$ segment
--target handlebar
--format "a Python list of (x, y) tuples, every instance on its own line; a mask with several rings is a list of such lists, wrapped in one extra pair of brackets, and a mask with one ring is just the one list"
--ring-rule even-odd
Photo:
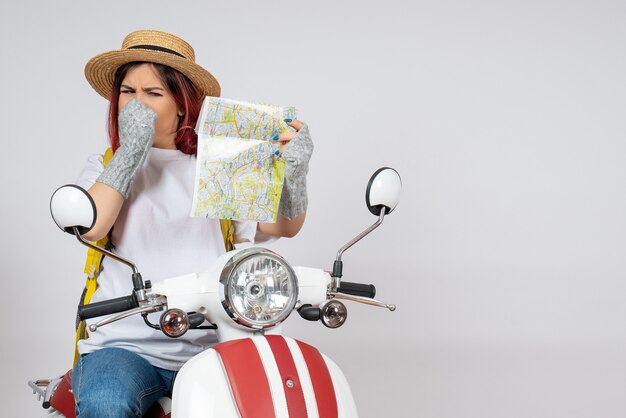
[(133, 294), (132, 295), (126, 296), (85, 305), (80, 305), (78, 308), (78, 315), (81, 320), (83, 320), (105, 315), (121, 312), (135, 308), (139, 306), (136, 298)]
[(369, 298), (374, 298), (376, 294), (376, 287), (372, 284), (366, 284), (356, 283), (341, 281), (338, 291), (342, 293)]

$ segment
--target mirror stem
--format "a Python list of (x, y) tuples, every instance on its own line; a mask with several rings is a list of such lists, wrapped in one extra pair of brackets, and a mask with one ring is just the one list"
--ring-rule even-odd
[(380, 213), (379, 218), (377, 221), (361, 233), (342, 247), (341, 247), (337, 253), (336, 260), (341, 262), (341, 258), (344, 252), (363, 238), (370, 233), (375, 229), (382, 224), (384, 218), (387, 211), (383, 209)]
[(365, 230), (342, 247), (337, 251), (336, 259), (333, 266), (332, 281), (332, 291), (335, 292), (340, 288), (340, 283), (342, 275), (342, 270), (343, 264), (341, 259), (344, 252), (370, 233), (379, 226), (381, 225), (385, 216), (387, 211), (387, 207), (382, 207), (380, 211), (379, 217), (377, 221)]
[(74, 234), (81, 243), (86, 246), (104, 254), (128, 266), (132, 269), (134, 275), (138, 273), (137, 268), (132, 262), (109, 251), (103, 248), (99, 247), (84, 239), (80, 234), (77, 227), (73, 227)]
[(126, 265), (131, 268), (133, 272), (132, 277), (134, 292), (137, 299), (140, 302), (147, 300), (147, 297), (144, 283), (140, 273), (134, 264), (130, 261), (103, 248), (97, 246), (86, 240), (81, 236), (77, 227), (72, 227), (74, 234), (81, 243), (86, 246), (102, 253)]

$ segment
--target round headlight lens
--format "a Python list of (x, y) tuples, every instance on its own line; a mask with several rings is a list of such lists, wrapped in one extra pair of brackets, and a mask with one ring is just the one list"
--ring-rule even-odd
[(264, 328), (273, 326), (278, 324), (288, 317), (296, 304), (298, 293), (297, 279), (294, 272), (287, 262), (280, 256), (266, 249), (251, 248), (237, 253), (224, 268), (221, 279), (222, 304), (232, 319), (243, 325), (254, 328)]

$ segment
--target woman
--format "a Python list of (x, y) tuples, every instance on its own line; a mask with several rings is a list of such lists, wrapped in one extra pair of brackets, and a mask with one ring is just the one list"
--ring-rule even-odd
[[(195, 126), (204, 96), (220, 96), (220, 86), (209, 72), (196, 64), (193, 48), (177, 36), (157, 31), (136, 31), (124, 38), (121, 50), (105, 52), (90, 60), (85, 69), (87, 80), (99, 94), (110, 100), (109, 133), (114, 155), (105, 168), (102, 156), (91, 157), (77, 182), (91, 194), (97, 208), (98, 216), (94, 228), (84, 237), (93, 241), (109, 235), (112, 248), (121, 255), (134, 261), (145, 278), (154, 281), (187, 273), (206, 270), (215, 259), (225, 251), (219, 221), (189, 217), (193, 193), (197, 138), (191, 126)], [(188, 359), (216, 343), (215, 335), (204, 332), (190, 332), (174, 340), (145, 325), (142, 319), (136, 315), (103, 327), (78, 343), (80, 357), (71, 376), (78, 417), (140, 417), (155, 400), (171, 392), (176, 372)], [(285, 180), (276, 224), (235, 222), (235, 244), (254, 243), (256, 235), (293, 237), (301, 229), (306, 213), (306, 175), (313, 146), (305, 123), (295, 120), (288, 123), (295, 131), (282, 134), (277, 143), (286, 162)], [(130, 283), (127, 267), (105, 257), (98, 276), (98, 288), (91, 303), (128, 294)]]

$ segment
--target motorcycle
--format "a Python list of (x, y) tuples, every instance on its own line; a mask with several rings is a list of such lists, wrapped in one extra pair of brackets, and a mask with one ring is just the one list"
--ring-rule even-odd
[[(340, 368), (328, 357), (309, 344), (281, 335), (282, 322), (295, 311), (305, 320), (322, 322), (327, 328), (336, 329), (346, 322), (348, 310), (342, 301), (358, 302), (394, 311), (396, 306), (375, 300), (375, 285), (343, 282), (343, 253), (379, 226), (385, 217), (395, 209), (401, 192), (401, 178), (395, 169), (384, 167), (373, 173), (366, 188), (366, 205), (378, 220), (338, 250), (331, 273), (322, 269), (292, 266), (280, 255), (268, 249), (255, 246), (224, 253), (207, 272), (182, 275), (153, 283), (143, 279), (133, 262), (104, 248), (100, 248), (81, 237), (96, 223), (96, 207), (88, 193), (77, 185), (67, 185), (55, 190), (50, 203), (53, 219), (61, 229), (75, 236), (81, 244), (93, 248), (126, 265), (132, 270), (133, 291), (129, 296), (78, 306), (79, 319), (104, 318), (89, 326), (89, 332), (132, 315), (142, 315), (146, 325), (160, 330), (169, 337), (176, 338), (190, 332), (214, 328), (220, 343), (190, 359), (180, 370), (176, 378), (171, 398), (161, 398), (144, 417), (171, 417), (175, 418), (212, 417), (358, 417), (357, 408), (348, 382)], [(48, 417), (76, 417), (70, 372), (56, 378), (29, 381), (29, 385), (42, 403)], [(161, 311), (159, 324), (150, 323), (147, 314)]]

